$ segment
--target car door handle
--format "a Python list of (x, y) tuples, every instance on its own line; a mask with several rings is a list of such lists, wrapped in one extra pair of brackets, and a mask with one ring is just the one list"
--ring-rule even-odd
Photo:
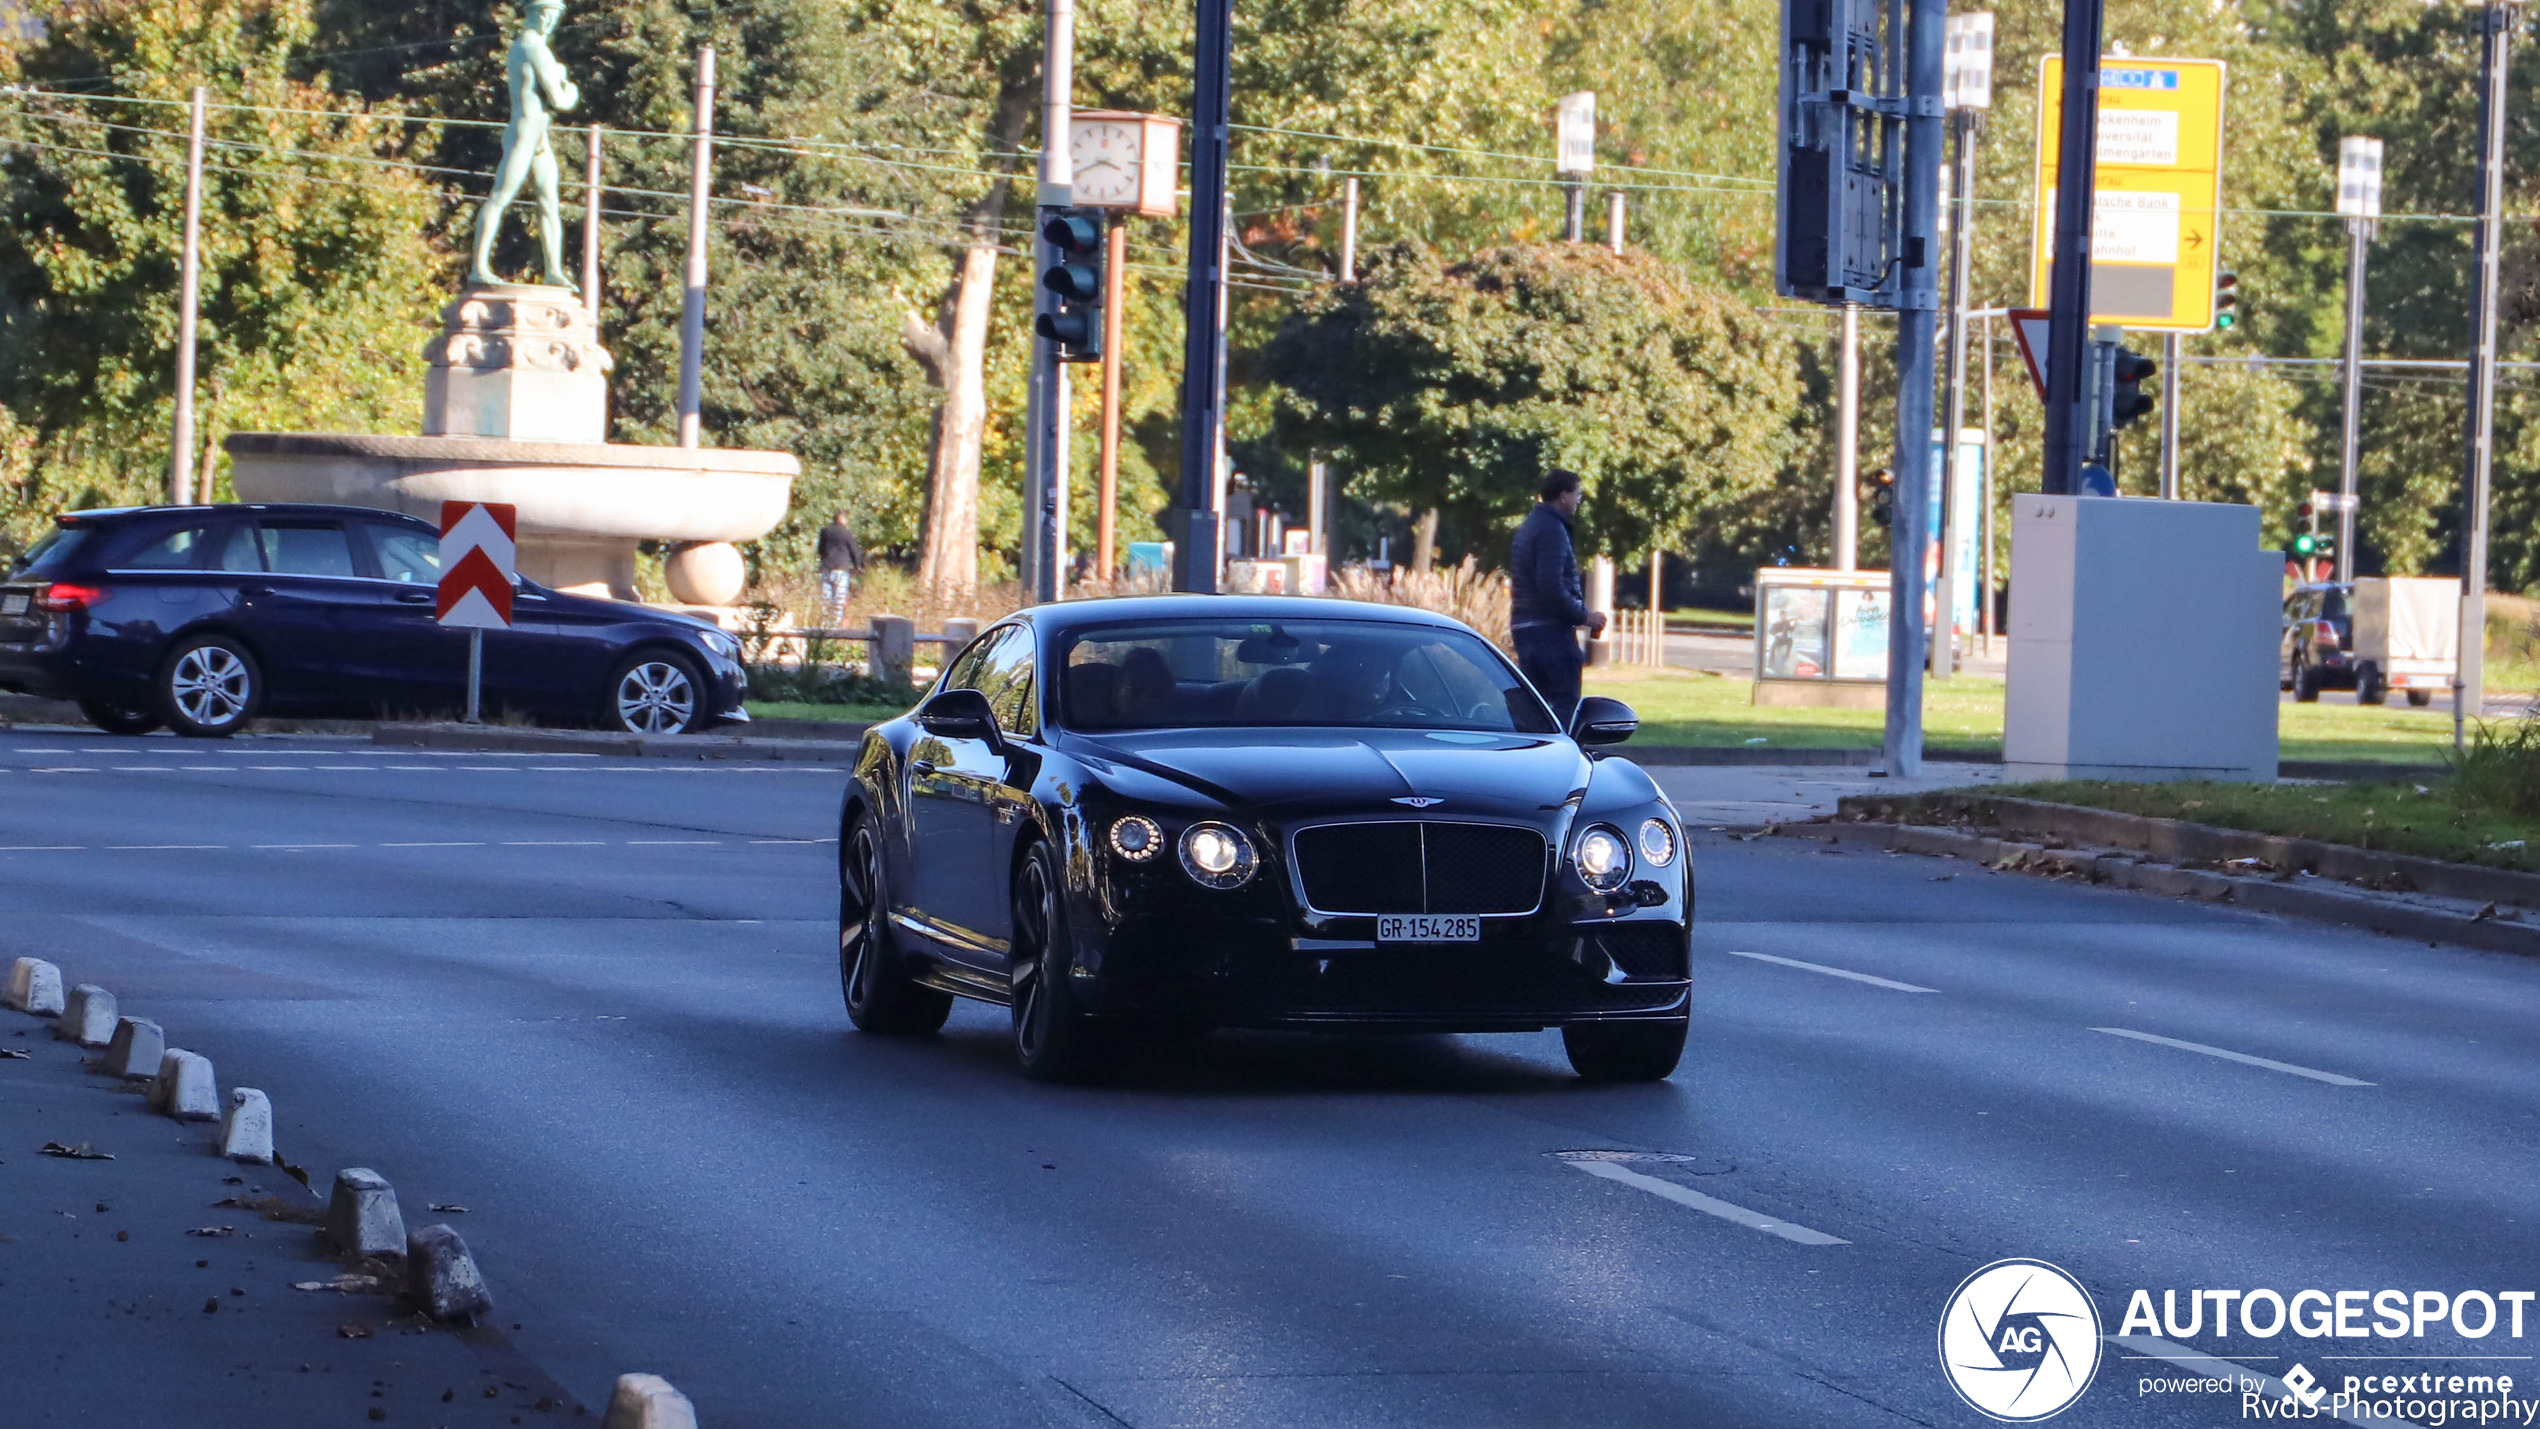
[(393, 596), (397, 603), (409, 605), (428, 605), (436, 602), (437, 592), (417, 591), (400, 591)]
[(245, 586), (240, 589), (241, 596), (249, 599), (269, 596), (273, 595), (273, 588), (261, 586)]

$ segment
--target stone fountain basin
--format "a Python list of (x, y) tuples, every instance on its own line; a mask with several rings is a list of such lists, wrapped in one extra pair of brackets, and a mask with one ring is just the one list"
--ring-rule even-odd
[(226, 437), (234, 490), (241, 501), (333, 503), (397, 511), (437, 522), (443, 500), (510, 503), (518, 508), (519, 535), (579, 541), (743, 542), (763, 536), (783, 519), (800, 462), (790, 453), (755, 450), (532, 441), (466, 436), (240, 433)]

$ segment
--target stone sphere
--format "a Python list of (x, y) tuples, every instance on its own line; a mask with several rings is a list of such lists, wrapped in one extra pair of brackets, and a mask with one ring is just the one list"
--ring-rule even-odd
[(681, 602), (696, 605), (729, 606), (739, 599), (746, 585), (746, 570), (742, 555), (734, 544), (723, 542), (686, 544), (673, 550), (664, 560), (664, 575), (672, 595)]

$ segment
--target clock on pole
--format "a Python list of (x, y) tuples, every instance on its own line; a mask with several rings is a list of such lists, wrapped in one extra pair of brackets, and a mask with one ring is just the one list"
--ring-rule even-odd
[(1125, 266), (1125, 217), (1132, 214), (1166, 218), (1176, 215), (1181, 121), (1166, 116), (1129, 112), (1079, 110), (1073, 114), (1070, 135), (1072, 201), (1076, 207), (1109, 210), (1103, 299), (1102, 388), (1096, 564), (1097, 578), (1108, 579), (1113, 575), (1121, 373), (1121, 288)]

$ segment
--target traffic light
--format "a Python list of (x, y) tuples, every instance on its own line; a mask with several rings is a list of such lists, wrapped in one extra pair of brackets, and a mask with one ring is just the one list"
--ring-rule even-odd
[(2302, 529), (2297, 531), (2292, 539), (2291, 550), (2295, 558), (2306, 562), (2326, 553), (2326, 543), (2319, 529), (2319, 513), (2313, 502), (2305, 501), (2296, 506), (2296, 519), (2302, 523)]
[(2240, 315), (2239, 279), (2233, 270), (2223, 269), (2218, 272), (2215, 282), (2214, 311), (2214, 325), (2217, 330), (2228, 329), (2236, 325)]
[(1871, 496), (1870, 515), (1875, 524), (1886, 528), (1893, 523), (1896, 488), (1896, 480), (1892, 469), (1882, 467), (1870, 476)]
[(2112, 428), (2121, 429), (2153, 411), (2156, 399), (2141, 386), (2158, 372), (2158, 364), (2151, 359), (2121, 347), (2114, 355), (2110, 419)]
[(1101, 359), (1103, 343), (1102, 300), (1104, 289), (1104, 213), (1098, 208), (1043, 208), (1042, 234), (1054, 251), (1054, 263), (1042, 273), (1041, 284), (1056, 296), (1055, 306), (1036, 317), (1035, 332), (1056, 344), (1060, 362), (1087, 362)]

